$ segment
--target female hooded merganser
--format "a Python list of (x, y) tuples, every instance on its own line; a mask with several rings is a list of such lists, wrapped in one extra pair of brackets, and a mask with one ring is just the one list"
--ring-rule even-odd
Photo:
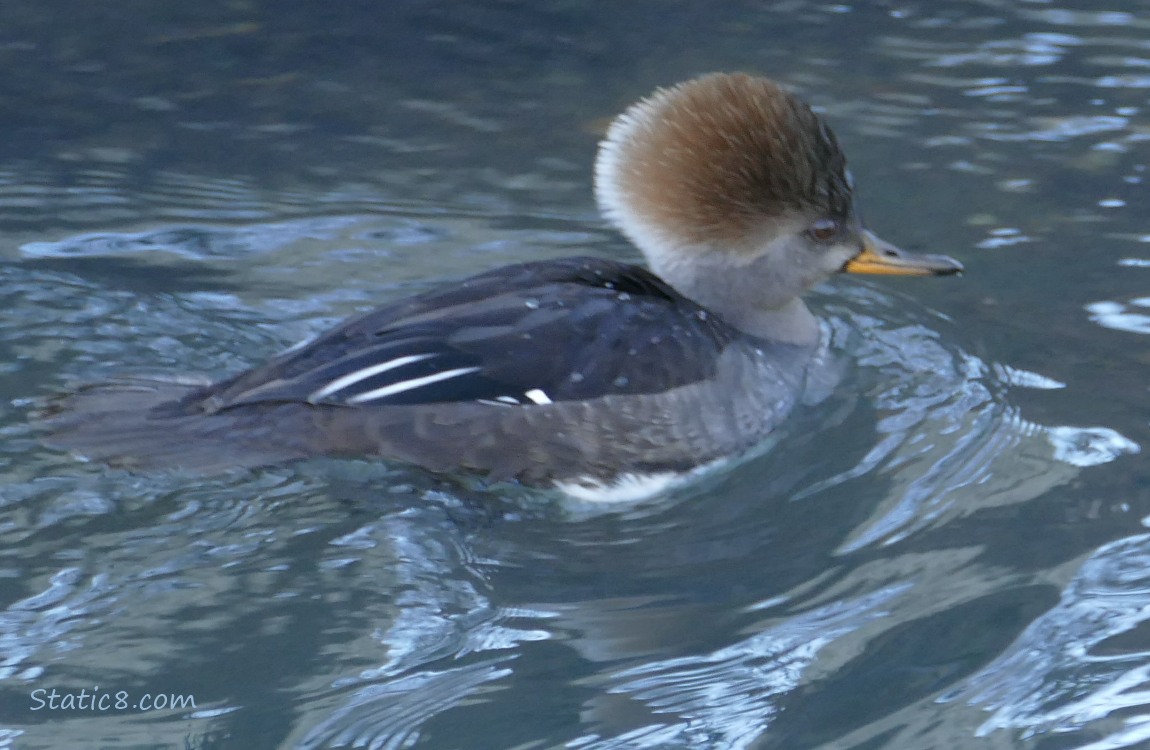
[(272, 463), (321, 455), (370, 455), (405, 461), (435, 472), (468, 472), (540, 486), (557, 486), (575, 496), (644, 493), (698, 467), (735, 455), (760, 442), (788, 412), (800, 395), (821, 328), (798, 295), (839, 271), (920, 275), (957, 273), (962, 265), (944, 256), (912, 255), (889, 245), (864, 228), (856, 212), (844, 156), (829, 126), (800, 99), (769, 79), (741, 74), (710, 74), (654, 93), (617, 117), (600, 146), (595, 167), (595, 192), (601, 212), (644, 253), (651, 269), (599, 258), (583, 257), (511, 265), (376, 309), (248, 371), (212, 384), (131, 380), (91, 387), (71, 397), (52, 420), (53, 442), (97, 460), (132, 468), (175, 467), (201, 471)]

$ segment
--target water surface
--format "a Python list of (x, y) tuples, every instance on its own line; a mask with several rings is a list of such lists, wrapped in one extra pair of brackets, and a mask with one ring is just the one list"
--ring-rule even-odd
[[(1150, 243), (1146, 208), (1150, 7), (1134, 1), (1102, 10), (1049, 2), (697, 3), (485, 2), (450, 8), (396, 0), (326, 4), (120, 2), (116, 8), (10, 3), (0, 13), (0, 130), (0, 431), (0, 747), (295, 748), (1137, 748), (1150, 741), (1147, 442)], [(27, 420), (31, 404), (74, 383), (128, 372), (224, 374), (252, 364), (355, 311), (502, 263), (583, 253), (635, 259), (635, 252), (597, 217), (590, 192), (590, 163), (605, 120), (654, 87), (718, 69), (763, 72), (789, 83), (825, 111), (848, 152), (868, 223), (891, 242), (960, 257), (969, 273), (952, 280), (835, 280), (812, 296), (842, 364), (842, 382), (822, 400), (803, 406), (753, 459), (661, 498), (605, 512), (512, 488), (478, 492), (398, 466), (366, 461), (319, 461), (215, 478), (130, 474), (80, 462), (38, 444)], [(111, 696), (110, 709), (41, 706), (51, 692)]]

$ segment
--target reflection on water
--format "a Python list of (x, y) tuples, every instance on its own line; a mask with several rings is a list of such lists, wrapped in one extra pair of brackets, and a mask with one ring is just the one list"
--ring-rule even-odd
[(1086, 308), (1092, 321), (1104, 327), (1127, 332), (1145, 334), (1150, 332), (1150, 314), (1138, 311), (1150, 308), (1150, 298), (1143, 298), (1130, 299), (1127, 304), (1111, 301), (1096, 302), (1089, 304)]
[[(68, 19), (39, 6), (6, 10), (0, 184), (0, 436), (0, 747), (129, 746), (149, 747), (790, 748), (1138, 747), (1150, 740), (1146, 722), (1147, 486), (1139, 452), (1149, 439), (1143, 334), (1150, 328), (1144, 271), (1147, 46), (1141, 8), (1096, 10), (1041, 3), (943, 2), (863, 5), (639, 3), (591, 9), (583, 3), (483, 3), (450, 12), (400, 0), (387, 9), (350, 2), (311, 13), (251, 4), (126, 3), (145, 32), (80, 8)], [(514, 487), (485, 491), (375, 462), (323, 461), (205, 479), (112, 472), (41, 447), (25, 418), (35, 399), (76, 382), (126, 372), (224, 374), (252, 364), (357, 310), (501, 263), (582, 253), (634, 256), (593, 214), (588, 173), (599, 121), (651, 87), (715, 68), (762, 70), (794, 84), (826, 110), (850, 153), (869, 223), (893, 241), (962, 257), (969, 275), (954, 282), (833, 283), (812, 299), (833, 340), (840, 385), (799, 409), (761, 453), (655, 501), (593, 514)], [(194, 695), (195, 709), (156, 712), (32, 711), (31, 691), (94, 689)]]
[[(1150, 715), (1124, 709), (1145, 709), (1150, 668), (1147, 659), (1145, 625), (1150, 616), (1147, 604), (1150, 536), (1141, 534), (1105, 545), (1081, 565), (1063, 591), (1060, 603), (1034, 621), (1002, 655), (941, 700), (965, 701), (993, 712), (977, 730), (980, 737), (1004, 728), (1020, 728), (1030, 733), (1071, 732), (1094, 723), (1098, 726), (1083, 737), (1102, 736), (1078, 747), (1095, 749), (1136, 746), (1150, 739)], [(1118, 712), (1121, 721), (1100, 722)]]

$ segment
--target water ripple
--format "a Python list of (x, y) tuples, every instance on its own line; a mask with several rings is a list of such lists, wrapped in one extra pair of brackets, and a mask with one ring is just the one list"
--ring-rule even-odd
[(374, 684), (359, 690), (325, 720), (311, 729), (295, 747), (303, 748), (351, 747), (379, 750), (399, 750), (410, 747), (420, 739), (422, 725), (432, 717), (462, 703), (482, 685), (507, 677), (512, 671), (503, 665), (504, 659), (486, 661), (443, 671), (425, 670), (385, 684)]
[(869, 474), (885, 477), (891, 486), (868, 520), (857, 527), (838, 552), (844, 555), (872, 545), (892, 545), (923, 529), (934, 527), (959, 514), (969, 514), (980, 508), (1023, 502), (1071, 479), (1079, 468), (1098, 465), (1141, 450), (1138, 444), (1107, 427), (1042, 426), (1027, 419), (1005, 398), (1009, 388), (1059, 389), (1062, 384), (1039, 373), (1024, 373), (1001, 363), (992, 364), (947, 345), (935, 330), (918, 323), (897, 326), (898, 314), (890, 299), (862, 290), (848, 290), (837, 299), (849, 299), (856, 305), (845, 315), (832, 321), (841, 344), (855, 353), (858, 363), (879, 373), (871, 400), (881, 413), (877, 423), (878, 440), (854, 466), (812, 484), (796, 495), (795, 500), (809, 501), (811, 497)]
[(1121, 711), (1121, 723), (1107, 738), (1079, 746), (1093, 749), (1139, 747), (1150, 737), (1150, 644), (1145, 640), (1146, 624), (1150, 619), (1150, 535), (1142, 534), (1106, 544), (1082, 564), (1064, 590), (1059, 604), (1028, 626), (1016, 641), (1000, 656), (956, 690), (940, 698), (944, 702), (967, 701), (992, 713), (977, 730), (980, 737), (1007, 729), (1026, 732), (1068, 732)]
[[(587, 734), (568, 743), (566, 747), (599, 750), (626, 746), (638, 748), (696, 747), (750, 748), (757, 742), (779, 711), (778, 699), (795, 688), (822, 651), (846, 635), (887, 614), (887, 608), (909, 588), (909, 584), (895, 584), (858, 597), (846, 598), (770, 625), (750, 637), (717, 650), (688, 657), (657, 660), (614, 672), (595, 680), (605, 685), (608, 694), (623, 696), (646, 705), (658, 721), (611, 738)], [(600, 701), (588, 707), (591, 712), (613, 713)]]

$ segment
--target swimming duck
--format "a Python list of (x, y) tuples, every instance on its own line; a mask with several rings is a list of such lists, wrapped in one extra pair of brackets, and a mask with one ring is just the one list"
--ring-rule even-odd
[(69, 398), (52, 420), (53, 442), (93, 459), (131, 468), (175, 467), (204, 471), (269, 464), (321, 455), (377, 456), (404, 461), (434, 472), (461, 472), (559, 489), (587, 499), (645, 494), (697, 469), (740, 454), (763, 440), (799, 399), (821, 328), (799, 295), (838, 272), (920, 275), (955, 274), (963, 267), (950, 257), (906, 253), (866, 230), (855, 210), (845, 158), (827, 122), (794, 94), (768, 78), (718, 72), (656, 91), (618, 116), (600, 144), (594, 170), (595, 195), (602, 214), (643, 253), (649, 268), (592, 256), (511, 265), (374, 309), (258, 366), (218, 382), (127, 380), (89, 387)]

